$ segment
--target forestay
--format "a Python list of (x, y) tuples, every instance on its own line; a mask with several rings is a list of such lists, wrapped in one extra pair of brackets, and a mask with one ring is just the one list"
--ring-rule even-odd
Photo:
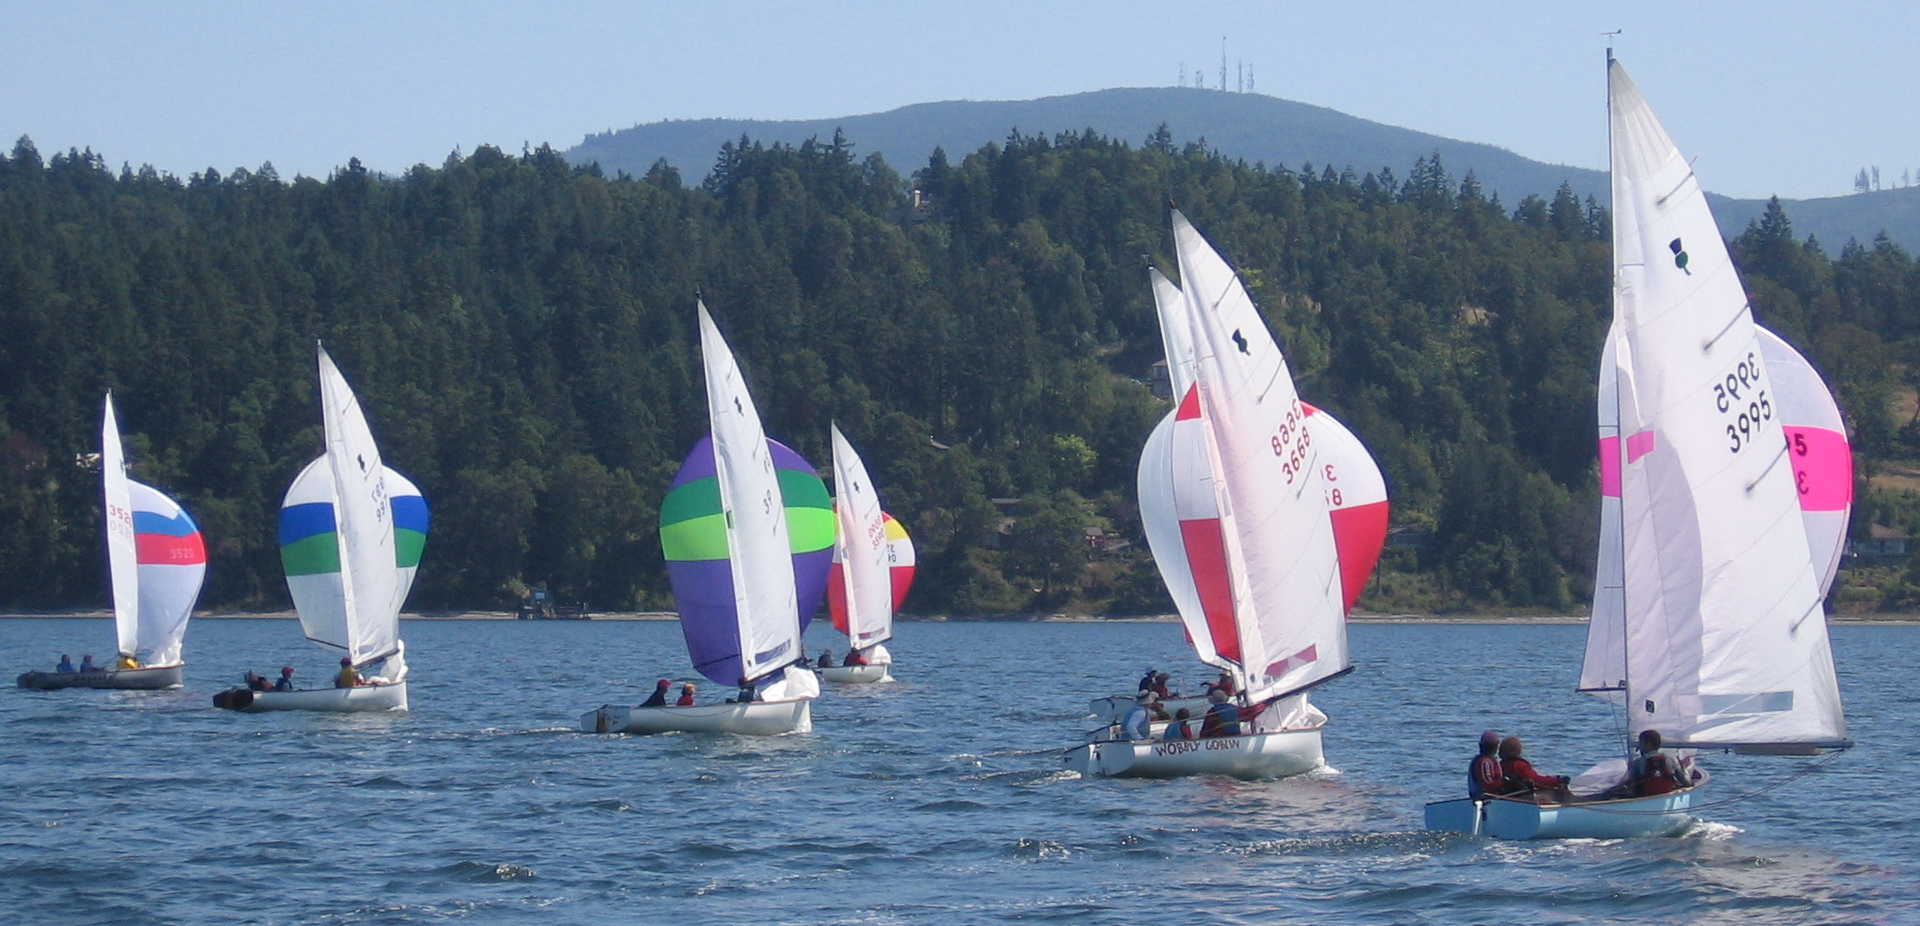
[(1237, 276), (1177, 210), (1172, 219), (1195, 362), (1195, 379), (1176, 410), (1175, 429), (1192, 425), (1204, 435), (1205, 470), (1174, 435), (1173, 483), (1176, 509), (1192, 498), (1199, 509), (1210, 494), (1218, 517), (1189, 519), (1183, 509), (1181, 528), (1205, 610), (1212, 611), (1205, 572), (1222, 572), (1233, 616), (1231, 639), (1210, 612), (1208, 624), (1218, 656), (1235, 662), (1245, 677), (1247, 698), (1256, 701), (1307, 688), (1348, 668), (1341, 583), (1326, 498), (1314, 476), (1318, 455), (1284, 358)]
[(1659, 729), (1673, 745), (1799, 751), (1846, 745), (1845, 732), (1821, 602), (1821, 576), (1813, 565), (1781, 419), (1780, 394), (1735, 271), (1693, 172), (1617, 62), (1609, 62), (1616, 280), (1615, 370), (1619, 436), (1627, 704), (1630, 729)]

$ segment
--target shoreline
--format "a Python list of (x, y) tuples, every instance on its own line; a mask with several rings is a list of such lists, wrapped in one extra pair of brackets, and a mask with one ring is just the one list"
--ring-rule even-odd
[[(1583, 624), (1588, 620), (1584, 616), (1560, 615), (1480, 613), (1434, 614), (1405, 613), (1391, 614), (1359, 613), (1349, 615), (1348, 624), (1491, 624), (1536, 625)], [(1177, 615), (1110, 617), (1056, 614), (1051, 615), (969, 616), (900, 614), (894, 619), (901, 623), (967, 622), (972, 623), (1178, 623)], [(401, 613), (402, 621), (518, 621), (516, 611), (423, 611)], [(1920, 626), (1920, 614), (1894, 613), (1852, 614), (1828, 614), (1828, 625)], [(104, 609), (69, 609), (48, 611), (0, 611), (0, 619), (112, 619), (112, 612)], [(279, 611), (212, 611), (193, 614), (194, 620), (257, 619), (297, 620), (297, 615), (291, 610)], [(668, 611), (593, 613), (586, 621), (678, 621), (677, 613)], [(538, 621), (544, 623), (577, 623), (579, 619)]]

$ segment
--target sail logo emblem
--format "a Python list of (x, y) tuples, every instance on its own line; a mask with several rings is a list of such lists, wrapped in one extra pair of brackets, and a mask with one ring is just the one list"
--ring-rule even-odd
[(1250, 356), (1249, 343), (1247, 339), (1243, 336), (1240, 330), (1236, 329), (1232, 334), (1232, 338), (1241, 353), (1246, 354)]
[(1675, 266), (1690, 276), (1691, 272), (1688, 268), (1689, 258), (1680, 238), (1675, 238), (1668, 245), (1671, 252), (1675, 255), (1674, 260)]

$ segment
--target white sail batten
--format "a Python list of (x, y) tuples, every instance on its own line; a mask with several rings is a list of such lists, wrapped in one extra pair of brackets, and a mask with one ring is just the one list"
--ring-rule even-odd
[(1816, 747), (1844, 744), (1845, 730), (1828, 642), (1818, 574), (1812, 566), (1773, 383), (1744, 293), (1692, 170), (1616, 61), (1609, 65), (1619, 367), (1618, 425), (1622, 452), (1621, 495), (1628, 715), (1631, 730), (1657, 729), (1676, 745)]
[(837, 524), (836, 539), (841, 566), (840, 578), (844, 585), (849, 643), (858, 650), (878, 645), (892, 637), (893, 591), (884, 513), (866, 466), (835, 423), (830, 425), (835, 483), (834, 512)]
[(345, 649), (355, 666), (363, 666), (399, 652), (398, 613), (401, 603), (391, 499), (380, 454), (356, 396), (323, 347), (318, 352), (323, 418), (339, 549), (344, 618), (341, 638), (329, 639), (308, 632), (316, 640)]
[(785, 511), (774, 463), (763, 427), (734, 356), (702, 303), (697, 306), (716, 470), (733, 573), (742, 670), (747, 680), (758, 680), (797, 659), (801, 645), (795, 580)]
[(104, 401), (102, 436), (102, 464), (106, 537), (118, 649), (121, 655), (132, 656), (140, 652), (139, 586), (137, 547), (130, 484), (126, 471), (125, 456), (110, 391)]
[(1316, 453), (1286, 361), (1236, 274), (1177, 210), (1173, 215), (1176, 248), (1195, 353), (1195, 388), (1207, 433), (1231, 589), (1233, 610), (1248, 698), (1256, 701), (1312, 686), (1349, 668), (1338, 560), (1326, 499), (1314, 475)]

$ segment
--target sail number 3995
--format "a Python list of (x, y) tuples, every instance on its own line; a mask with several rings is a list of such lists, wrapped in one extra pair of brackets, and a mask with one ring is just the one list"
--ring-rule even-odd
[(1304, 420), (1296, 403), (1270, 440), (1270, 445), (1275, 456), (1281, 459), (1286, 482), (1290, 485), (1302, 474), (1305, 466), (1310, 461), (1311, 439), (1310, 431), (1303, 426)]
[(1766, 391), (1761, 388), (1761, 366), (1751, 351), (1746, 358), (1713, 387), (1717, 410), (1729, 418), (1725, 430), (1730, 443), (1729, 452), (1737, 454), (1751, 444), (1760, 435), (1762, 422), (1774, 419), (1774, 409)]

